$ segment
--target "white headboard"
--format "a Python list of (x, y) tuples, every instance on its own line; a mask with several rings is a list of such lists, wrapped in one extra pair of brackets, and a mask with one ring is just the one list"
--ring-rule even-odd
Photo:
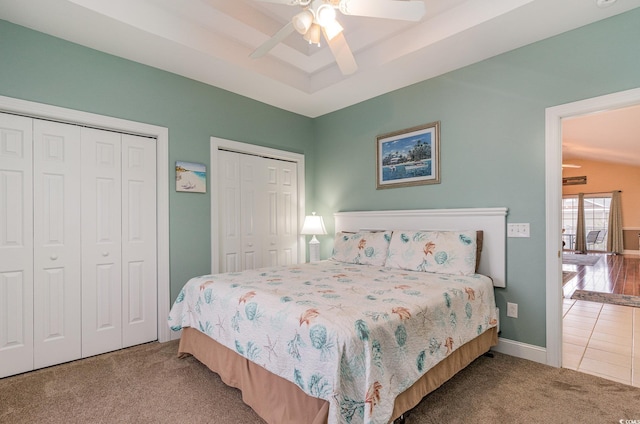
[(334, 214), (336, 231), (385, 230), (483, 230), (483, 245), (478, 272), (491, 277), (495, 287), (506, 287), (506, 222), (507, 208), (479, 208), (412, 210), (369, 211), (339, 212)]

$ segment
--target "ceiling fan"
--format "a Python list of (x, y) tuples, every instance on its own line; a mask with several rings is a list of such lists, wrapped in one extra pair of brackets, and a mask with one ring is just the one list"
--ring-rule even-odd
[(302, 7), (302, 11), (296, 14), (289, 23), (282, 28), (271, 38), (256, 49), (249, 57), (256, 58), (263, 56), (289, 35), (295, 31), (299, 33), (311, 44), (320, 45), (320, 40), (323, 35), (327, 43), (335, 58), (339, 68), (344, 75), (353, 74), (357, 69), (357, 64), (342, 32), (344, 28), (336, 21), (336, 9), (345, 15), (360, 16), (411, 21), (419, 21), (424, 15), (426, 11), (424, 0), (254, 0), (256, 1)]

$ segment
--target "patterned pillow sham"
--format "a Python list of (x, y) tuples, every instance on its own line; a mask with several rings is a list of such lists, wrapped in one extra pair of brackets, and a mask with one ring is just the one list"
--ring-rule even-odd
[(476, 267), (476, 231), (393, 231), (385, 267), (443, 274), (466, 275), (474, 275)]
[(384, 266), (388, 253), (389, 243), (391, 239), (391, 231), (383, 231), (375, 232), (361, 231), (355, 233), (341, 232), (337, 233), (335, 238), (333, 251), (331, 259), (342, 262), (367, 265)]

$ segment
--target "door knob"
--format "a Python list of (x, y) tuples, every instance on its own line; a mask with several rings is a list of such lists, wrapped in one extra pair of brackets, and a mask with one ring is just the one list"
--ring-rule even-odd
[(109, 252), (108, 251), (104, 251), (103, 253), (102, 251), (102, 256), (105, 257), (109, 256)]
[(51, 261), (52, 260), (57, 260), (58, 256), (59, 255), (53, 254), (50, 256)]

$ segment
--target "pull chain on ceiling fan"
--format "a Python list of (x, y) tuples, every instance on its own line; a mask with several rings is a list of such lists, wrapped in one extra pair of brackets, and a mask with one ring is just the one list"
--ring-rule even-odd
[(420, 21), (426, 12), (424, 0), (256, 0), (256, 1), (302, 7), (302, 11), (295, 15), (292, 20), (253, 52), (249, 57), (258, 58), (264, 55), (295, 31), (301, 34), (305, 40), (312, 44), (320, 45), (321, 34), (323, 35), (342, 73), (346, 75), (354, 73), (357, 69), (357, 64), (343, 34), (343, 28), (336, 19), (336, 9), (346, 15), (413, 21)]

